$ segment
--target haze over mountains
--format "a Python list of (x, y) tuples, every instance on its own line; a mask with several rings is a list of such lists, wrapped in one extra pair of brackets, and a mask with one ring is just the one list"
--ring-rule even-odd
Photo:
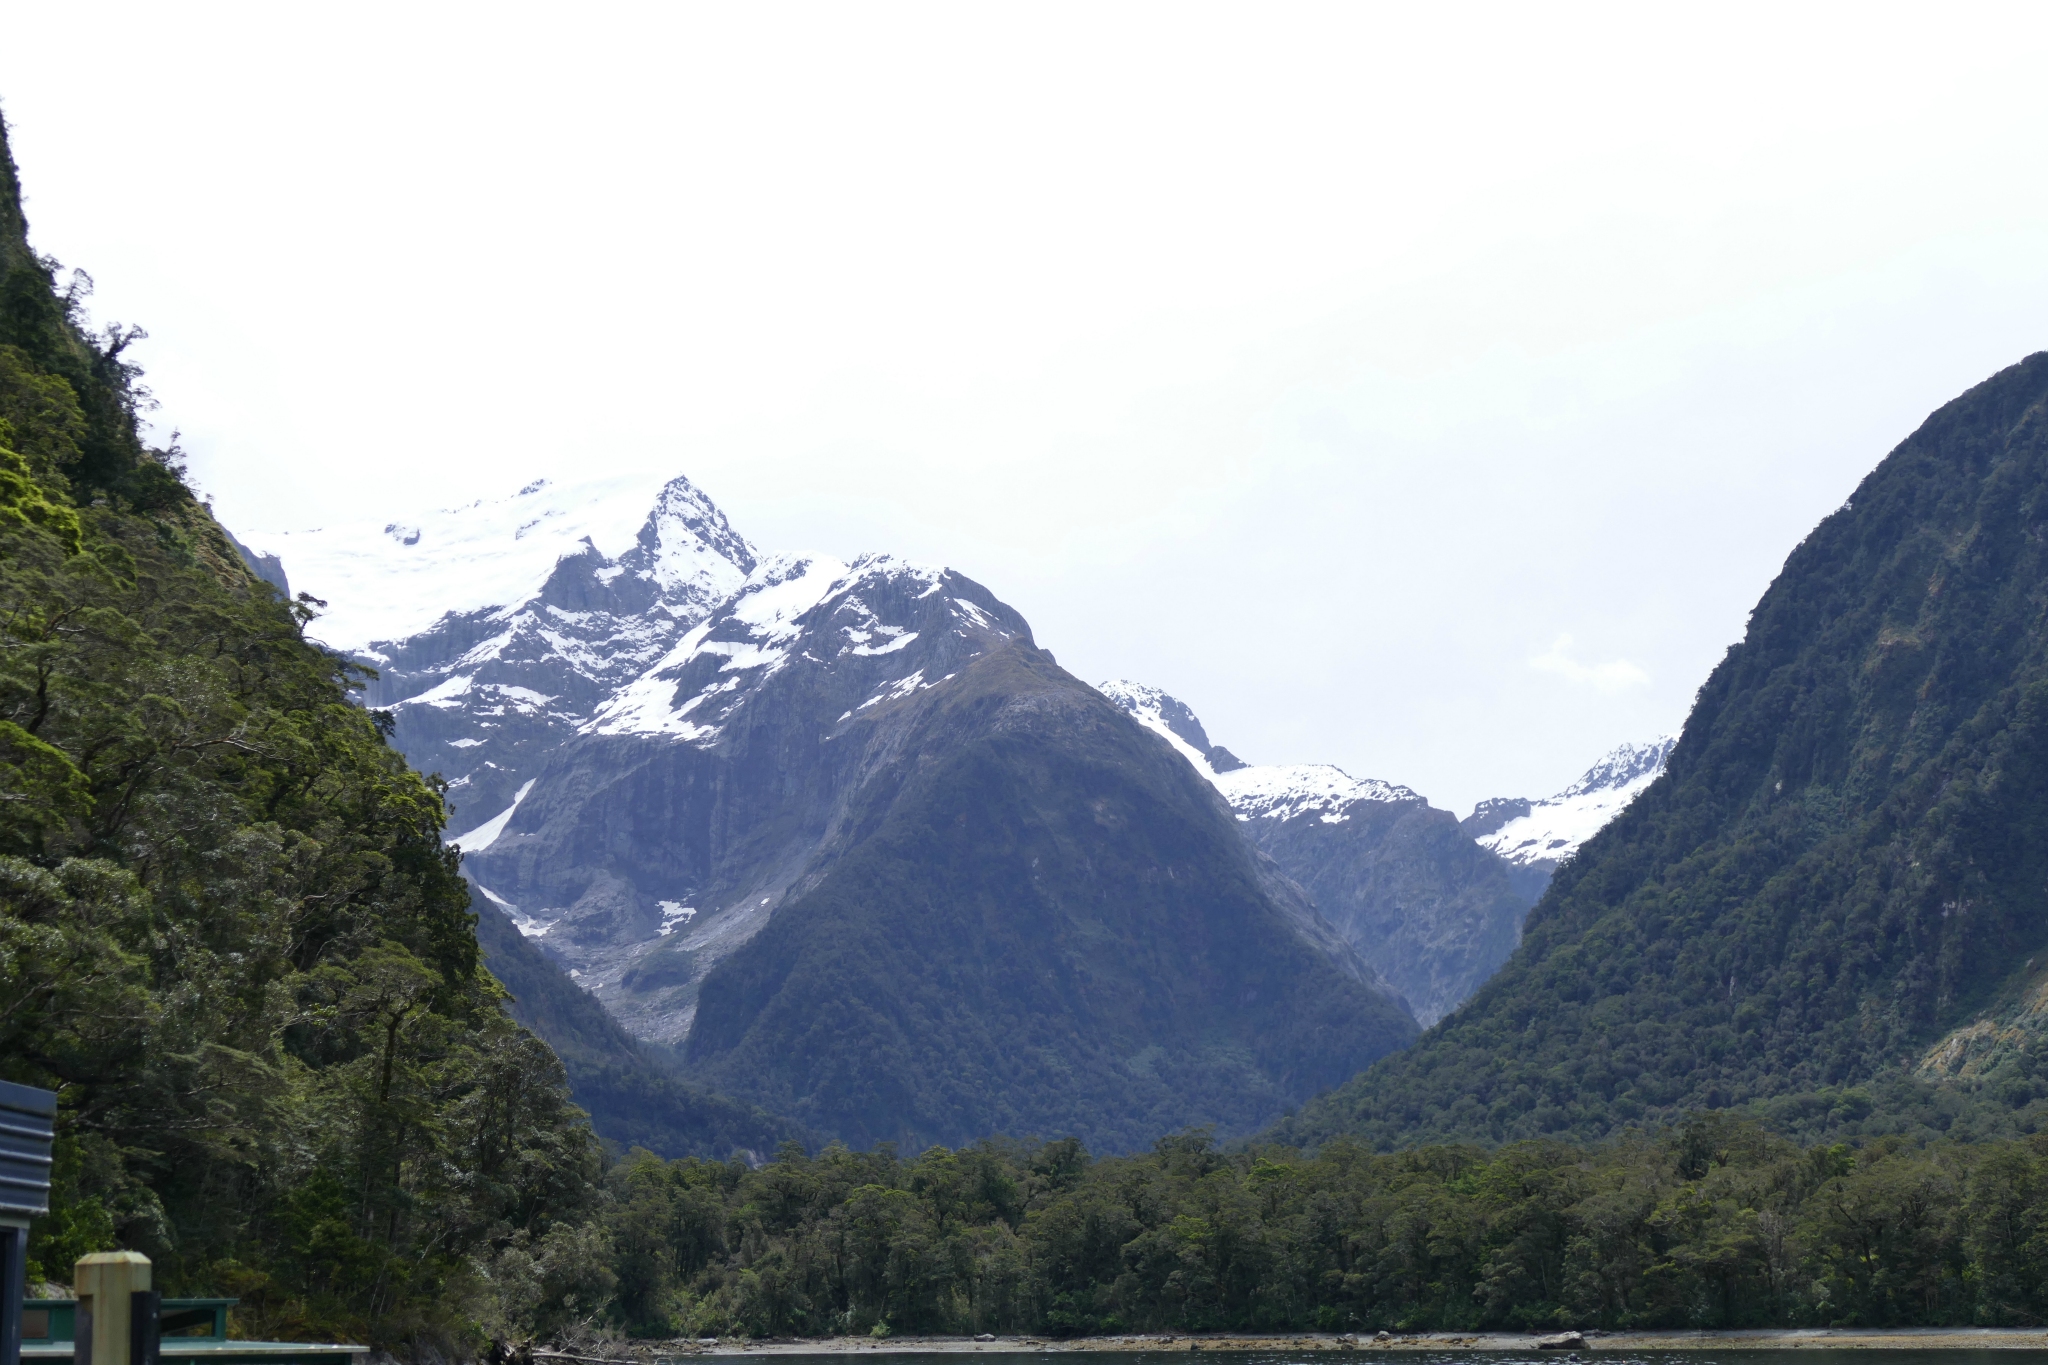
[[(313, 631), (379, 669), (364, 700), (392, 717), (394, 741), (421, 770), (444, 774), (471, 884), (516, 936), (487, 925), (485, 948), (524, 984), (528, 1022), (547, 1033), (581, 1019), (563, 1048), (581, 1085), (609, 1065), (603, 1123), (632, 1110), (620, 1044), (539, 969), (532, 949), (563, 969), (635, 1038), (676, 1051), (687, 1074), (739, 1098), (716, 1131), (772, 1131), (756, 1103), (824, 1136), (958, 1142), (991, 1131), (1075, 1132), (1114, 1148), (1190, 1122), (1247, 1132), (1397, 1046), (1460, 1003), (1514, 948), (1523, 914), (1580, 829), (1543, 841), (1552, 859), (1515, 863), (1490, 852), (1412, 790), (1321, 766), (1253, 767), (1211, 743), (1185, 705), (1135, 683), (1090, 688), (1060, 671), (1013, 608), (959, 573), (872, 555), (851, 563), (757, 551), (686, 478), (653, 489), (624, 480), (569, 488), (538, 480), (511, 496), (407, 520), (244, 537), (250, 557), (329, 602)], [(1615, 802), (1615, 769), (1579, 783)]]

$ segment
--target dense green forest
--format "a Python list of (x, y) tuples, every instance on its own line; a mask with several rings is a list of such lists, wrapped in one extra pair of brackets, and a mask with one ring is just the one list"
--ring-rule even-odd
[(59, 1090), (61, 1107), (52, 1214), (34, 1226), (31, 1274), (66, 1281), (77, 1254), (117, 1245), (148, 1253), (165, 1291), (240, 1294), (244, 1329), (460, 1345), (535, 1293), (529, 1285), (596, 1199), (599, 1151), (549, 1049), (504, 1015), (501, 987), (482, 969), (466, 889), (441, 838), (442, 796), (389, 749), (378, 717), (352, 703), (350, 667), (301, 638), (308, 611), (252, 577), (181, 478), (175, 450), (148, 449), (138, 432), (145, 395), (125, 354), (134, 330), (85, 326), (86, 280), (29, 251), (11, 159), (0, 141), (0, 1077)]
[(1093, 1160), (1073, 1141), (1026, 1145), (991, 1142), (902, 1159), (886, 1146), (864, 1154), (833, 1147), (812, 1158), (793, 1148), (765, 1168), (636, 1154), (611, 1170), (598, 1259), (562, 1281), (610, 1298), (605, 1317), (625, 1331), (657, 1335), (1014, 1331), (1440, 1329), (1637, 1326), (2037, 1324), (2048, 1319), (2048, 1140), (1915, 1144), (1897, 1139), (1802, 1148), (1730, 1115), (1709, 1115), (1654, 1136), (1634, 1135), (1592, 1148), (1538, 1140), (1501, 1147), (1433, 1146), (1384, 1155), (1340, 1139), (1309, 1160), (1283, 1148), (1223, 1154), (1202, 1133), (1164, 1139), (1144, 1155)]
[(1765, 1103), (1798, 1112), (1802, 1096), (1907, 1073), (1947, 1072), (1979, 1096), (1979, 1119), (2002, 1106), (2020, 1131), (2038, 1122), (2043, 1094), (2041, 990), (2048, 951), (2048, 635), (2048, 354), (2034, 354), (1931, 414), (1795, 551), (1753, 612), (1746, 634), (1705, 682), (1664, 775), (1564, 866), (1527, 921), (1523, 944), (1497, 976), (1420, 1043), (1307, 1107), (1274, 1136), (1307, 1144), (1348, 1133), (1374, 1144), (1557, 1136), (1585, 1139), (1694, 1110)]

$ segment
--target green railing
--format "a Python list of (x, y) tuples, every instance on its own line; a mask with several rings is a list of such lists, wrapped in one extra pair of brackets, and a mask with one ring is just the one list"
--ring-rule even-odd
[[(228, 1340), (228, 1313), (240, 1300), (233, 1298), (165, 1299), (161, 1301), (160, 1333), (166, 1341), (175, 1337), (177, 1344)], [(24, 1346), (48, 1346), (76, 1341), (76, 1300), (64, 1299), (25, 1299), (22, 1318), (22, 1342)]]

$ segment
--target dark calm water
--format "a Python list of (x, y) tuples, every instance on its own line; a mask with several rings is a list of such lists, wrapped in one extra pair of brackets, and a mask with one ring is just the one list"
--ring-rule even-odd
[(848, 1365), (850, 1355), (875, 1365), (966, 1365), (966, 1355), (1057, 1355), (1060, 1365), (1188, 1365), (1190, 1355), (1214, 1365), (1335, 1365), (1338, 1360), (1378, 1361), (1383, 1365), (1568, 1365), (1573, 1355), (1586, 1365), (1776, 1365), (2048, 1365), (2048, 1350), (1840, 1349), (1817, 1344), (1791, 1349), (1705, 1349), (1638, 1351), (1593, 1348), (1582, 1352), (1443, 1349), (1360, 1350), (1349, 1354), (1325, 1350), (1178, 1350), (1104, 1352), (1021, 1347), (1003, 1342), (976, 1352), (924, 1353), (878, 1349), (831, 1353), (756, 1352), (779, 1365)]

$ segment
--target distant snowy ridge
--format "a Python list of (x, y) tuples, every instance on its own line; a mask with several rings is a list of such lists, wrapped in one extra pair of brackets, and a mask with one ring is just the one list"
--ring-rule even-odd
[[(1622, 745), (1609, 753), (1572, 784), (1550, 798), (1526, 803), (1528, 812), (1478, 836), (1478, 843), (1515, 866), (1555, 865), (1574, 855), (1582, 845), (1625, 808), (1662, 773), (1677, 737), (1665, 735), (1647, 743)], [(1510, 804), (1525, 803), (1483, 802), (1480, 812)]]
[(1356, 779), (1331, 764), (1251, 766), (1211, 777), (1241, 819), (1292, 819), (1315, 814), (1326, 824), (1343, 823), (1353, 808), (1362, 803), (1418, 802), (1423, 799), (1410, 788), (1376, 779)]
[[(1424, 798), (1409, 787), (1376, 779), (1357, 779), (1331, 764), (1245, 765), (1219, 746), (1212, 746), (1200, 721), (1186, 705), (1160, 689), (1123, 679), (1100, 683), (1097, 690), (1174, 748), (1227, 798), (1240, 820), (1271, 819), (1286, 821), (1314, 814), (1327, 824), (1341, 823), (1359, 803), (1423, 802)], [(1676, 737), (1665, 736), (1644, 744), (1627, 744), (1614, 749), (1562, 792), (1543, 800), (1503, 799), (1484, 802), (1465, 823), (1479, 845), (1517, 867), (1552, 867), (1568, 857), (1660, 775)]]
[(1156, 688), (1126, 680), (1110, 680), (1096, 689), (1173, 747), (1224, 794), (1241, 821), (1259, 818), (1290, 819), (1309, 814), (1319, 815), (1325, 823), (1342, 823), (1350, 808), (1361, 802), (1420, 801), (1419, 795), (1408, 788), (1375, 779), (1359, 780), (1331, 765), (1247, 765), (1220, 746), (1211, 745), (1202, 724), (1184, 703)]

